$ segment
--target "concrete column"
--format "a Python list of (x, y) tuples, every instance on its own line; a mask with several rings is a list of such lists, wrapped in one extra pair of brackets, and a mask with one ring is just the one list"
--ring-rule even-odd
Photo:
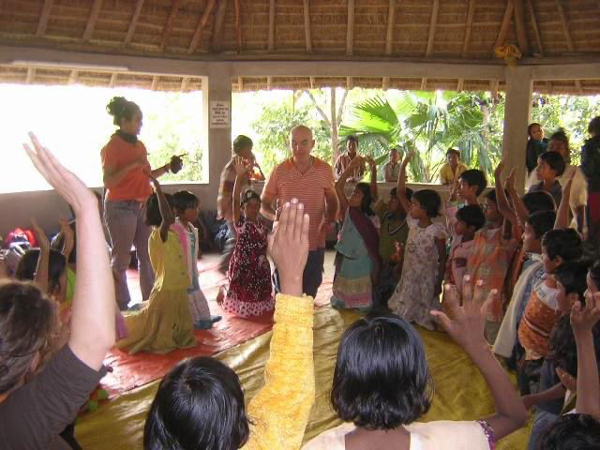
[(527, 128), (530, 118), (531, 100), (533, 83), (531, 68), (523, 67), (506, 67), (506, 94), (502, 156), (507, 168), (516, 167), (516, 187), (521, 194), (524, 190), (526, 171), (525, 160), (527, 140)]
[[(204, 148), (208, 150), (208, 168), (209, 186), (207, 198), (202, 198), (203, 209), (216, 208), (216, 201), (218, 193), (220, 173), (231, 157), (231, 106), (232, 98), (231, 65), (227, 63), (213, 63), (208, 66), (208, 76), (203, 78), (203, 126), (205, 130), (205, 137)], [(229, 123), (224, 127), (211, 126), (211, 103), (216, 101), (223, 102), (229, 105)]]

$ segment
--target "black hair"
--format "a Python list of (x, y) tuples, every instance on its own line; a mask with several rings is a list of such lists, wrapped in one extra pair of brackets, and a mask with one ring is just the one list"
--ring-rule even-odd
[(465, 223), (468, 227), (474, 227), (476, 231), (482, 228), (486, 221), (485, 215), (479, 205), (467, 205), (457, 210), (456, 219), (461, 221)]
[(337, 361), (334, 374), (331, 401), (333, 407), (341, 420), (353, 422), (357, 426), (372, 430), (388, 430), (414, 422), (429, 410), (433, 393), (433, 382), (429, 372), (423, 344), (419, 335), (413, 327), (403, 319), (395, 315), (388, 314), (376, 316), (368, 316), (354, 323), (345, 331), (338, 349)]
[(416, 199), (421, 205), (425, 209), (426, 213), (429, 218), (434, 218), (438, 216), (442, 202), (440, 196), (436, 191), (429, 189), (421, 189), (413, 193), (412, 198)]
[(253, 147), (253, 141), (248, 137), (244, 135), (238, 135), (233, 142), (233, 151), (235, 154), (239, 154), (244, 148)]
[(535, 126), (539, 126), (541, 129), (541, 124), (537, 123), (538, 122), (533, 122), (528, 125), (527, 132), (529, 137), (531, 137), (531, 129)]
[[(414, 193), (414, 191), (410, 188), (406, 187), (405, 190), (405, 198), (409, 201), (410, 201)], [(394, 198), (397, 198), (397, 188), (395, 187), (390, 190), (390, 196)]]
[(588, 133), (596, 135), (596, 136), (600, 134), (600, 116), (596, 116), (589, 122), (588, 129)]
[(489, 200), (497, 204), (497, 198), (495, 189), (491, 189), (485, 194), (484, 198)]
[(568, 228), (566, 229), (554, 229), (547, 232), (542, 238), (541, 244), (552, 261), (557, 257), (561, 257), (565, 262), (577, 260), (583, 256), (583, 248), (581, 236), (576, 230)]
[(536, 238), (541, 240), (545, 234), (553, 229), (556, 219), (556, 211), (541, 211), (530, 214), (527, 219), (527, 223), (533, 228)]
[(125, 97), (119, 97), (115, 96), (117, 97), (113, 97), (106, 107), (107, 111), (110, 115), (114, 117), (113, 121), (114, 125), (121, 126), (121, 119), (131, 120), (137, 111), (141, 113), (140, 107), (135, 103), (126, 99)]
[(551, 169), (555, 172), (555, 176), (560, 177), (564, 172), (566, 168), (565, 162), (562, 156), (557, 152), (550, 152), (546, 151), (539, 156), (539, 160), (546, 162)]
[(446, 152), (446, 156), (448, 156), (452, 154), (456, 155), (459, 159), (461, 155), (459, 150), (453, 148), (449, 148)]
[(538, 450), (597, 450), (600, 439), (600, 422), (591, 415), (581, 414), (566, 414), (561, 416), (547, 428), (540, 438), (538, 446)]
[(249, 421), (245, 411), (244, 394), (238, 378), (235, 372), (216, 359), (208, 357), (198, 357), (182, 361), (173, 368), (161, 382), (150, 409), (144, 428), (144, 450), (193, 450), (200, 449), (223, 450), (236, 450), (244, 446), (249, 437)]
[(348, 137), (347, 135), (346, 142), (354, 141), (358, 146), (359, 142), (358, 137), (355, 135), (349, 135)]
[(391, 147), (390, 150), (390, 152), (394, 151), (398, 153), (398, 148), (396, 147)]
[(372, 216), (375, 214), (372, 209), (371, 206), (373, 200), (372, 197), (370, 186), (368, 183), (361, 182), (356, 185), (356, 188), (360, 190), (363, 195), (361, 202), (360, 208), (363, 213), (368, 216)]
[[(163, 219), (160, 211), (158, 199), (156, 193), (151, 194), (146, 201), (146, 206), (145, 223), (149, 226), (153, 226), (157, 227), (161, 225)], [(173, 208), (174, 204), (173, 195), (165, 193), (164, 195), (169, 206)]]
[(177, 211), (182, 212), (187, 209), (199, 207), (199, 201), (198, 197), (191, 192), (186, 190), (176, 192), (173, 196), (173, 201), (174, 207)]
[[(66, 271), (67, 262), (64, 255), (55, 249), (50, 249), (48, 268), (48, 291), (50, 294), (60, 291), (60, 279)], [(34, 281), (37, 266), (41, 251), (37, 248), (27, 250), (19, 261), (15, 270), (15, 278), (22, 281), (29, 280)]]
[(591, 278), (595, 284), (597, 289), (600, 289), (600, 259), (597, 259), (591, 266), (589, 269), (589, 274)]
[(250, 200), (254, 199), (259, 201), (260, 202), (261, 201), (260, 196), (260, 195), (253, 190), (249, 188), (243, 192), (243, 193), (241, 197), (241, 205), (242, 207), (247, 204)]
[(556, 211), (556, 204), (553, 197), (548, 192), (544, 191), (535, 191), (533, 192), (529, 192), (523, 195), (522, 199), (523, 203), (529, 214), (536, 212), (543, 211)]
[[(570, 155), (570, 148), (569, 139), (565, 132), (562, 128), (560, 129), (559, 129), (550, 136), (550, 140), (554, 140), (563, 143), (566, 149), (568, 155)], [(564, 162), (568, 163), (571, 161), (566, 161)]]
[(578, 296), (580, 301), (584, 301), (584, 294), (587, 289), (587, 276), (589, 267), (589, 263), (585, 261), (579, 260), (577, 261), (571, 261), (561, 265), (553, 273), (555, 279), (564, 286), (566, 295), (576, 293)]
[[(556, 366), (561, 368), (574, 377), (577, 377), (578, 370), (577, 369), (577, 346), (574, 334), (573, 329), (570, 323), (570, 314), (565, 314), (557, 320), (550, 335), (549, 344), (549, 357), (554, 361)], [(597, 323), (592, 329), (592, 336), (597, 363), (600, 364), (600, 324)], [(582, 307), (585, 305), (585, 300), (581, 299)]]
[(487, 180), (483, 171), (476, 169), (469, 169), (462, 173), (459, 177), (459, 179), (464, 181), (468, 186), (477, 186), (476, 196), (480, 196), (487, 186)]

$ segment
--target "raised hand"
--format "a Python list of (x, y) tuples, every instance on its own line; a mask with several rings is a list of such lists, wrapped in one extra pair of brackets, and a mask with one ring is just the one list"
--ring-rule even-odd
[(494, 172), (494, 174), (496, 182), (500, 182), (500, 178), (504, 169), (504, 163), (501, 161), (496, 168)]
[(278, 270), (283, 294), (297, 296), (302, 296), (302, 281), (304, 269), (307, 261), (309, 245), (308, 241), (309, 217), (304, 211), (304, 205), (294, 198), (291, 202), (286, 202), (283, 206), (279, 219), (275, 224), (274, 228), (268, 239), (268, 248), (269, 254)]
[(62, 253), (66, 258), (72, 253), (74, 246), (75, 238), (73, 230), (69, 223), (66, 219), (60, 219), (60, 234), (63, 239), (63, 244)]
[(38, 171), (55, 190), (61, 196), (71, 205), (76, 215), (80, 213), (85, 209), (90, 209), (94, 210), (96, 215), (98, 210), (97, 200), (94, 195), (80, 179), (62, 165), (51, 152), (42, 145), (33, 133), (29, 133), (32, 147), (26, 143), (23, 146), (29, 157)]
[(355, 168), (363, 164), (364, 164), (364, 162), (365, 158), (360, 155), (356, 155), (351, 161), (348, 167), (349, 168)]
[(508, 189), (515, 190), (515, 182), (516, 172), (516, 168), (512, 168), (506, 180), (506, 188)]
[(37, 242), (39, 247), (42, 252), (49, 252), (50, 248), (50, 244), (46, 234), (34, 218), (31, 218), (31, 225)]
[(406, 166), (415, 155), (416, 153), (416, 149), (414, 148), (412, 148), (407, 154), (403, 161), (403, 166)]
[(177, 173), (181, 170), (183, 166), (183, 162), (181, 156), (179, 156), (173, 155), (170, 160), (169, 167), (170, 165), (170, 171), (175, 174)]
[(578, 333), (591, 331), (600, 319), (600, 292), (595, 292), (594, 294), (588, 295), (587, 294), (585, 307), (583, 307), (580, 301), (575, 302), (574, 306), (573, 306), (570, 318), (570, 322), (574, 332)]
[(376, 166), (376, 162), (372, 156), (367, 156), (364, 158), (365, 160), (371, 168), (375, 168)]
[(244, 159), (240, 157), (236, 157), (233, 162), (233, 166), (236, 174), (236, 177), (240, 177), (249, 174), (250, 171), (249, 166), (244, 160)]

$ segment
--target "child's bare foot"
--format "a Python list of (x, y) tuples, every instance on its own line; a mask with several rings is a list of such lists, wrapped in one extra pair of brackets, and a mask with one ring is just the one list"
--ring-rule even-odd
[(221, 286), (220, 286), (216, 299), (216, 300), (219, 305), (222, 305), (225, 297), (225, 286), (223, 285)]

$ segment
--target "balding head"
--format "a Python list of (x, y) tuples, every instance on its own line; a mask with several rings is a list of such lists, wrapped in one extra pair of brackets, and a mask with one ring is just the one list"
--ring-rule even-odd
[(311, 129), (303, 125), (300, 125), (293, 128), (290, 133), (290, 144), (294, 161), (297, 163), (304, 163), (309, 161), (310, 157), (310, 153), (315, 143)]

